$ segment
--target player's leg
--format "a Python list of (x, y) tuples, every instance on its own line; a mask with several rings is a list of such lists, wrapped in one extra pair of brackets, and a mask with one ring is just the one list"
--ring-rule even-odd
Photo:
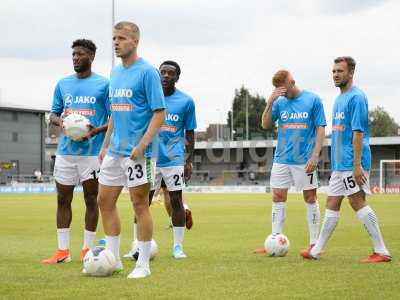
[(316, 243), (314, 247), (301, 251), (300, 255), (308, 259), (318, 259), (332, 234), (336, 227), (339, 220), (339, 213), (342, 201), (344, 197), (345, 191), (342, 183), (342, 179), (341, 172), (333, 172), (329, 181), (328, 198), (327, 198), (325, 214), (321, 229)]
[(164, 206), (168, 215), (168, 224), (166, 228), (169, 229), (173, 227), (172, 222), (172, 210), (171, 201), (170, 197), (169, 192), (167, 189), (164, 181), (162, 181), (161, 187), (163, 192), (164, 202)]
[(153, 229), (153, 224), (149, 206), (149, 196), (150, 188), (153, 183), (153, 175), (154, 177), (153, 166), (151, 160), (143, 158), (142, 160), (133, 161), (127, 158), (125, 164), (125, 170), (128, 180), (128, 184), (130, 197), (137, 220), (137, 245), (139, 253), (135, 268), (128, 276), (128, 278), (142, 278), (150, 275), (150, 268), (149, 264), (151, 251), (151, 245)]
[(70, 250), (70, 226), (72, 219), (72, 211), (71, 206), (75, 184), (77, 183), (77, 169), (70, 157), (62, 156), (57, 156), (55, 164), (54, 175), (56, 183), (57, 197), (57, 209), (56, 216), (57, 234), (58, 248), (52, 256), (42, 261), (42, 263), (49, 264), (53, 264), (71, 261)]
[(356, 213), (358, 218), (363, 224), (366, 230), (372, 241), (374, 249), (374, 253), (364, 260), (361, 261), (365, 262), (373, 263), (380, 262), (387, 262), (391, 261), (391, 257), (389, 252), (385, 245), (380, 229), (379, 221), (374, 211), (368, 204), (366, 200), (366, 193), (362, 189), (357, 192), (348, 196), (350, 204), (353, 209)]
[(97, 179), (88, 179), (82, 183), (85, 205), (86, 205), (84, 237), (81, 255), (82, 260), (89, 249), (93, 247), (93, 244), (95, 239), (97, 226), (98, 222), (99, 212), (97, 201), (98, 189), (98, 183)]
[(187, 229), (190, 230), (193, 226), (193, 219), (192, 212), (186, 200), (186, 198), (183, 194), (182, 196), (183, 206), (184, 206), (185, 212), (186, 223), (185, 224)]
[(305, 165), (294, 165), (290, 167), (297, 191), (303, 191), (303, 197), (306, 205), (307, 215), (307, 219), (309, 231), (309, 246), (310, 248), (315, 244), (318, 237), (319, 230), (320, 224), (320, 213), (319, 204), (317, 198), (317, 191), (318, 183), (317, 172), (307, 173), (305, 171)]
[(113, 157), (106, 155), (103, 161), (100, 169), (98, 195), (97, 200), (101, 215), (106, 241), (106, 248), (112, 252), (117, 261), (116, 271), (122, 270), (123, 268), (120, 258), (119, 250), (120, 246), (120, 221), (116, 204), (118, 198), (127, 180), (123, 166), (123, 159), (118, 157)]
[(171, 204), (172, 212), (171, 214), (173, 227), (173, 256), (176, 258), (185, 258), (186, 256), (183, 251), (183, 242), (184, 238), (186, 217), (182, 199), (182, 191), (184, 184), (184, 166), (175, 166), (173, 167), (160, 168), (166, 185), (169, 192), (170, 204)]

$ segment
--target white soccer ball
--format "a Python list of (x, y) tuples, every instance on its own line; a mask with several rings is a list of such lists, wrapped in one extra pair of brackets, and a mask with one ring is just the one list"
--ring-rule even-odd
[(289, 239), (283, 234), (270, 234), (266, 239), (264, 245), (267, 255), (272, 256), (276, 256), (280, 257), (284, 256), (288, 253), (290, 245)]
[(84, 116), (79, 114), (73, 113), (66, 116), (63, 120), (63, 124), (66, 136), (70, 138), (75, 141), (79, 140), (86, 136), (89, 131), (89, 129), (90, 121)]
[(102, 247), (95, 247), (87, 252), (83, 260), (83, 263), (86, 274), (93, 276), (110, 276), (114, 272), (117, 263), (115, 258), (111, 251)]
[[(158, 246), (154, 239), (152, 239), (151, 243), (150, 256), (150, 260), (152, 260), (158, 253)], [(133, 253), (133, 257), (136, 261), (138, 258), (139, 254), (139, 250), (137, 245), (137, 241), (136, 239), (134, 243), (134, 247), (136, 250), (134, 254)]]

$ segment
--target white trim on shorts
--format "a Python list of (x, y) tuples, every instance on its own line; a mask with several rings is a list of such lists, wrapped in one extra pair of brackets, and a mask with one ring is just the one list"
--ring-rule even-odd
[(103, 185), (114, 186), (121, 186), (134, 187), (149, 183), (151, 185), (153, 185), (154, 177), (154, 162), (150, 159), (142, 157), (134, 161), (127, 157), (123, 157), (106, 155), (101, 165), (99, 179), (99, 183)]
[(328, 192), (328, 196), (350, 196), (362, 190), (367, 194), (371, 194), (370, 190), (369, 179), (370, 172), (365, 170), (367, 181), (364, 185), (360, 186), (357, 184), (352, 174), (352, 171), (333, 171), (330, 178), (329, 183)]
[(152, 190), (157, 190), (161, 188), (161, 182), (163, 178), (168, 191), (176, 191), (183, 190), (184, 186), (184, 166), (174, 166), (170, 167), (156, 167), (155, 178), (154, 184), (152, 188)]
[(57, 182), (63, 185), (76, 185), (87, 180), (92, 179), (97, 179), (100, 169), (100, 163), (97, 156), (86, 156), (64, 155), (56, 155), (53, 175), (56, 181)]
[(297, 191), (300, 191), (316, 189), (318, 188), (318, 178), (317, 171), (310, 173), (305, 173), (305, 164), (301, 165), (291, 165), (287, 164), (273, 163), (271, 171), (270, 184), (270, 188), (289, 189), (291, 186), (295, 186)]

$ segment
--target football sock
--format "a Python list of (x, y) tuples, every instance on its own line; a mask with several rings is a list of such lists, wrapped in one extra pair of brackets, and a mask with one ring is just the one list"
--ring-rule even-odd
[(106, 249), (110, 250), (113, 254), (116, 260), (119, 261), (120, 261), (120, 256), (119, 252), (120, 246), (120, 235), (114, 236), (107, 236), (107, 235), (105, 236), (106, 240)]
[(173, 228), (173, 232), (174, 248), (177, 245), (182, 245), (184, 239), (185, 227), (180, 227), (174, 226)]
[(96, 232), (89, 231), (85, 229), (84, 232), (84, 241), (82, 249), (88, 248), (92, 248), (93, 247), (93, 243), (95, 239), (96, 233)]
[(357, 216), (363, 224), (371, 239), (373, 243), (374, 248), (374, 252), (384, 255), (390, 256), (389, 252), (384, 243), (380, 229), (378, 219), (371, 207), (367, 205), (356, 212)]
[(315, 244), (318, 238), (319, 229), (320, 223), (320, 213), (318, 200), (316, 200), (315, 203), (306, 203), (307, 213), (307, 218), (309, 230), (309, 237), (310, 245)]
[(57, 229), (58, 248), (58, 249), (62, 250), (66, 250), (69, 249), (70, 245), (70, 228), (59, 228), (61, 229)]
[(317, 257), (319, 256), (333, 232), (336, 227), (337, 224), (340, 216), (339, 211), (329, 210), (331, 209), (326, 209), (325, 211), (325, 215), (323, 223), (319, 237), (315, 245), (311, 250), (311, 255)]
[(151, 251), (151, 241), (138, 241), (138, 245), (139, 255), (136, 265), (137, 266), (148, 268), (149, 267), (149, 263)]
[(272, 202), (272, 234), (277, 234), (282, 233), (283, 229), (283, 225), (285, 220), (286, 213), (285, 212), (285, 202)]

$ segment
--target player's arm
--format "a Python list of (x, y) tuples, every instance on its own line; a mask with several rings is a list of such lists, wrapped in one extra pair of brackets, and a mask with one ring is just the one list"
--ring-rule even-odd
[(353, 133), (352, 144), (353, 142), (353, 176), (358, 185), (360, 185), (364, 184), (367, 180), (363, 169), (361, 165), (361, 157), (363, 138), (363, 132), (358, 130), (354, 130)]
[(164, 123), (165, 117), (165, 110), (163, 107), (162, 109), (158, 109), (154, 111), (148, 127), (147, 130), (136, 147), (133, 150), (130, 157), (133, 160), (137, 159), (137, 157), (142, 156), (145, 151), (146, 147), (151, 143), (154, 137), (163, 123)]
[(62, 127), (62, 119), (60, 115), (53, 112), (51, 112), (49, 116), (50, 125), (54, 125), (57, 126)]
[(283, 87), (278, 87), (280, 88), (276, 88), (270, 96), (267, 101), (266, 106), (262, 115), (262, 118), (261, 125), (263, 129), (268, 129), (272, 127), (274, 123), (273, 117), (272, 114), (272, 107), (275, 100), (280, 96), (284, 96), (286, 93), (286, 89)]
[(61, 92), (60, 83), (58, 83), (55, 88), (53, 95), (53, 101), (50, 115), (49, 116), (50, 125), (53, 125), (58, 126), (62, 128), (63, 126), (63, 121), (61, 116), (63, 111), (64, 111), (64, 106), (63, 97)]
[(189, 180), (191, 178), (193, 166), (194, 147), (195, 145), (195, 137), (194, 130), (186, 130), (185, 135), (186, 145), (185, 143), (186, 151), (186, 160), (184, 168), (184, 172), (185, 180)]
[(89, 126), (89, 130), (88, 134), (81, 140), (90, 139), (92, 137), (93, 137), (102, 132), (103, 132), (107, 131), (108, 127), (108, 122), (103, 125), (99, 127), (95, 127), (91, 125), (87, 125)]
[(323, 143), (325, 136), (325, 126), (318, 126), (316, 130), (316, 137), (315, 146), (311, 155), (311, 156), (306, 165), (306, 173), (310, 173), (314, 171), (317, 167), (318, 166), (319, 158), (322, 148)]
[(102, 162), (105, 156), (110, 143), (111, 135), (113, 130), (112, 117), (110, 116), (108, 120), (108, 122), (105, 137), (103, 141), (102, 147), (99, 154), (99, 160)]

